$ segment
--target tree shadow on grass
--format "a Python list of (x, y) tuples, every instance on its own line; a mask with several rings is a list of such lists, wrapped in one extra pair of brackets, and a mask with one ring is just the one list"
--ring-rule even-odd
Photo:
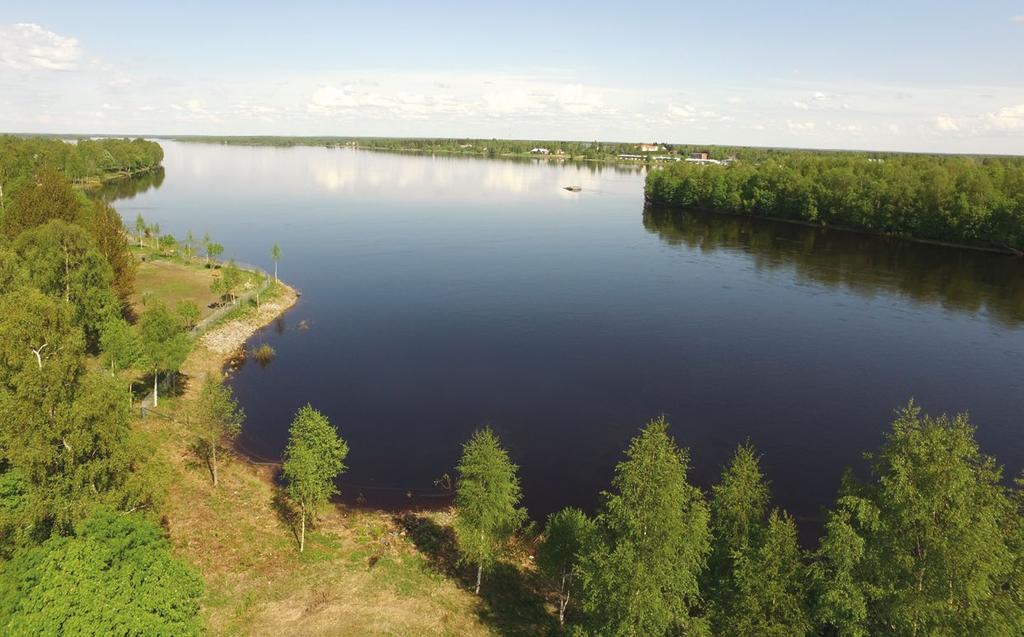
[(275, 487), (272, 502), (272, 506), (278, 517), (279, 521), (287, 527), (293, 536), (297, 548), (300, 540), (299, 533), (299, 513), (295, 508), (282, 489)]
[(406, 512), (397, 514), (393, 518), (394, 523), (403, 530), (427, 561), (432, 570), (447, 577), (455, 579), (463, 586), (468, 585), (469, 581), (459, 567), (457, 546), (454, 531), (449, 527), (443, 526), (427, 516)]
[[(534, 573), (524, 571), (511, 564), (500, 563), (484, 573), (477, 616), (500, 635), (559, 635), (556, 618), (545, 608), (543, 587)], [(433, 570), (453, 580), (463, 589), (472, 591), (475, 585), (475, 569), (460, 563), (455, 535), (452, 527), (442, 526), (429, 517), (408, 512), (395, 515), (393, 521), (402, 529), (425, 558)]]

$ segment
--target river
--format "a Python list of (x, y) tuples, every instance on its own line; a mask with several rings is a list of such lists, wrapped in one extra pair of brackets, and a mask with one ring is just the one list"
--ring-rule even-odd
[(294, 412), (307, 402), (327, 414), (351, 446), (341, 484), (343, 498), (376, 507), (429, 506), (446, 502), (435, 481), (453, 472), (463, 440), (484, 423), (496, 430), (520, 469), (526, 504), (535, 519), (568, 504), (593, 510), (630, 438), (649, 419), (665, 414), (679, 443), (690, 449), (693, 481), (707, 489), (738, 444), (749, 439), (758, 448), (777, 503), (811, 529), (834, 497), (844, 466), (863, 468), (862, 454), (879, 446), (895, 409), (913, 398), (931, 413), (970, 410), (981, 445), (1015, 476), (1024, 464), (1024, 261), (1013, 257), (759, 220), (645, 209), (641, 169), (366, 152), (348, 149), (243, 147), (165, 142), (165, 173), (138, 189), (120, 188), (116, 205), (130, 226), (138, 212), (175, 235), (210, 233), (230, 257), (272, 269), (270, 247), (281, 244), (280, 275), (303, 293), (298, 305), (254, 339), (274, 346), (278, 356), (265, 368), (250, 360), (234, 376), (231, 384), (248, 416), (240, 444), (258, 457), (278, 459)]

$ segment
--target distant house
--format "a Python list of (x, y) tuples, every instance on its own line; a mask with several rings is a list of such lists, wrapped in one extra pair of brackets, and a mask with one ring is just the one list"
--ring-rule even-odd
[(644, 156), (636, 154), (619, 154), (618, 157), (620, 160), (639, 161), (644, 160)]
[(639, 144), (639, 152), (656, 152), (664, 150), (664, 147), (657, 144)]
[(709, 158), (709, 153), (705, 152), (696, 152), (691, 154), (684, 160), (689, 163), (695, 163), (701, 165), (727, 165), (732, 162), (728, 160), (724, 161)]
[(550, 154), (550, 149), (540, 147), (536, 147), (529, 150), (530, 153), (535, 154), (547, 155)]

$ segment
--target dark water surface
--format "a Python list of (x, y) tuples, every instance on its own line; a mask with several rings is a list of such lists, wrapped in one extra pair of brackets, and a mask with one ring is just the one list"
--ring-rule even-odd
[[(694, 481), (707, 488), (738, 443), (748, 438), (759, 448), (778, 503), (809, 524), (833, 498), (844, 465), (859, 465), (862, 452), (879, 446), (894, 409), (913, 397), (930, 412), (971, 410), (982, 446), (1016, 475), (1024, 464), (1024, 262), (1009, 257), (725, 216), (683, 215), (643, 208), (643, 174), (634, 170), (307, 148), (252, 148), (165, 142), (165, 176), (117, 205), (130, 226), (138, 212), (176, 235), (209, 233), (233, 257), (271, 269), (270, 247), (276, 240), (282, 247), (281, 276), (301, 290), (303, 299), (284, 319), (255, 338), (276, 348), (277, 358), (265, 368), (248, 362), (231, 382), (248, 415), (241, 443), (264, 458), (279, 457), (293, 413), (307, 401), (328, 415), (352, 446), (342, 492), (373, 506), (430, 505), (434, 479), (453, 471), (463, 441), (482, 423), (495, 428), (520, 466), (526, 502), (535, 519), (566, 504), (592, 509), (630, 437), (650, 418), (667, 414), (679, 442), (691, 449)], [(579, 194), (561, 190), (572, 183), (584, 187)]]

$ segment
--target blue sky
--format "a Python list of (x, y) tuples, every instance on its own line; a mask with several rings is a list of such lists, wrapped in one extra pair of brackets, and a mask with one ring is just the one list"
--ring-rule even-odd
[(0, 131), (57, 132), (447, 136), (630, 140), (957, 152), (1024, 153), (1024, 1), (736, 2), (557, 3), (380, 2), (202, 3), (14, 2), (0, 0)]

